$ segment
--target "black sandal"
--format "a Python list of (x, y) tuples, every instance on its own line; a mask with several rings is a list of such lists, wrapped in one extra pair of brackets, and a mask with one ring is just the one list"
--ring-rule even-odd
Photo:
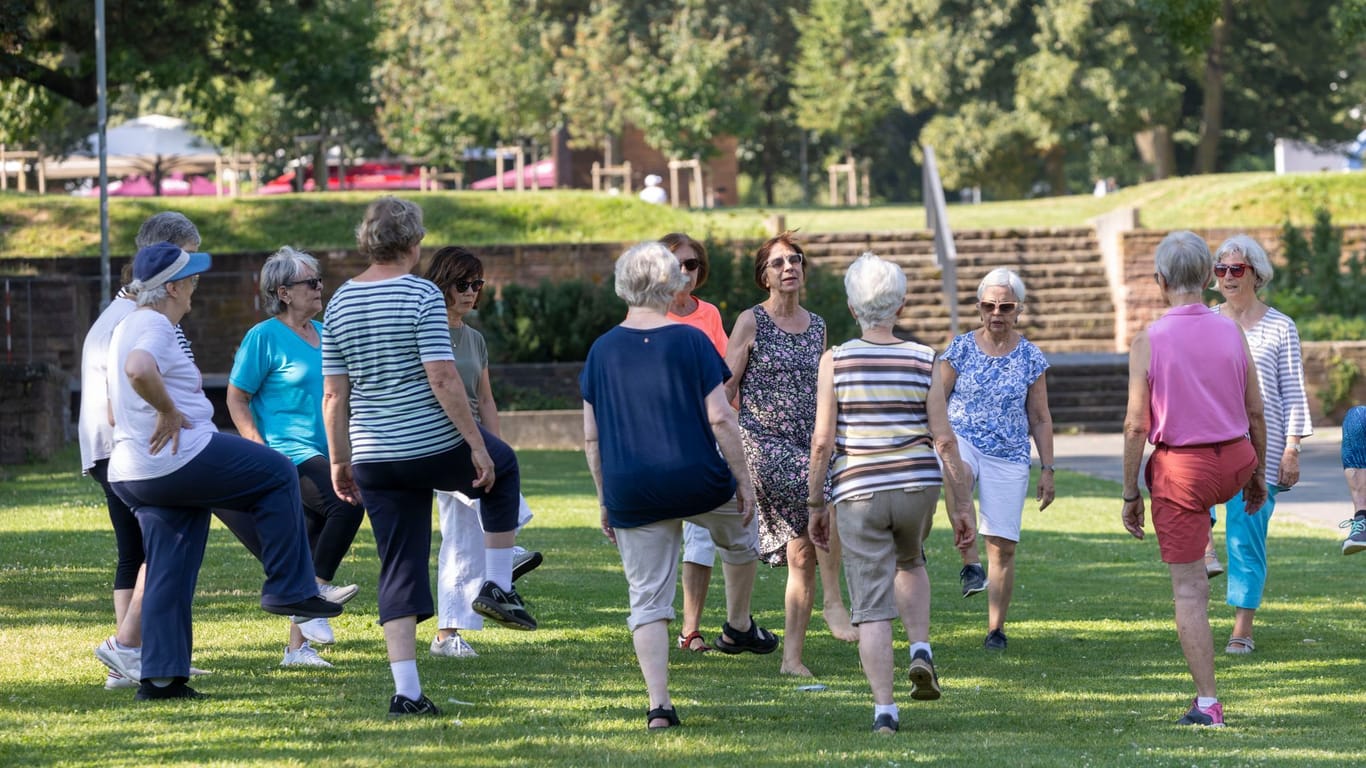
[[(647, 730), (662, 730), (680, 725), (680, 721), (674, 707), (669, 708), (659, 707), (648, 711), (646, 715), (647, 723)], [(662, 726), (651, 726), (650, 723), (658, 719), (664, 719), (669, 724)]]
[(718, 636), (712, 647), (726, 654), (738, 654), (746, 651), (757, 654), (767, 654), (776, 650), (779, 644), (778, 638), (769, 631), (758, 626), (750, 616), (751, 628), (745, 633), (736, 632), (728, 623), (723, 623), (722, 633)]

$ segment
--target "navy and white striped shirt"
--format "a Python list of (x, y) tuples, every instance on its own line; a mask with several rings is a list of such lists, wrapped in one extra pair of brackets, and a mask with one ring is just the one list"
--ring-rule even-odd
[(322, 340), (323, 375), (348, 375), (350, 386), (350, 434), (353, 463), (406, 460), (439, 454), (464, 442), (432, 391), (423, 363), (453, 359), (444, 300), (435, 284), (411, 274), (385, 280), (370, 282), (347, 281), (335, 293), (325, 310)]

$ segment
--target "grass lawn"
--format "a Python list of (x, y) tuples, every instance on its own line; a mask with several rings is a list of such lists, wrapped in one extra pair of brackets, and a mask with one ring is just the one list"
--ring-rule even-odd
[[(825, 765), (1068, 766), (1359, 766), (1366, 682), (1366, 602), (1360, 588), (1364, 559), (1342, 559), (1332, 531), (1273, 524), (1271, 583), (1258, 621), (1257, 652), (1243, 658), (1217, 654), (1217, 673), (1230, 727), (1219, 731), (1176, 727), (1194, 692), (1175, 640), (1169, 583), (1152, 537), (1137, 543), (1119, 528), (1119, 488), (1112, 483), (1060, 472), (1056, 505), (1041, 513), (1029, 502), (1007, 653), (984, 652), (985, 598), (959, 598), (956, 556), (942, 516), (929, 544), (934, 595), (932, 636), (945, 697), (936, 702), (911, 702), (904, 677), (897, 681), (903, 731), (893, 738), (871, 734), (871, 699), (853, 646), (834, 641), (816, 617), (805, 659), (828, 691), (801, 692), (804, 681), (777, 675), (779, 657), (671, 654), (671, 685), (683, 728), (658, 735), (644, 732), (645, 694), (624, 622), (627, 592), (616, 554), (597, 530), (590, 480), (580, 453), (524, 451), (525, 492), (537, 514), (523, 541), (547, 553), (547, 562), (520, 584), (542, 628), (533, 634), (494, 629), (470, 634), (478, 659), (433, 659), (423, 650), (435, 626), (421, 625), (419, 665), (426, 691), (446, 712), (440, 718), (386, 721), (386, 703), (392, 689), (374, 602), (377, 565), (371, 532), (364, 527), (338, 578), (363, 586), (336, 626), (339, 644), (323, 652), (335, 670), (280, 669), (285, 623), (258, 610), (259, 565), (215, 522), (196, 597), (196, 664), (214, 672), (196, 684), (213, 698), (195, 702), (139, 703), (129, 690), (103, 691), (104, 670), (90, 650), (112, 631), (109, 593), (115, 543), (95, 483), (77, 475), (74, 449), (52, 464), (0, 471), (0, 765), (511, 765), (790, 766)], [(759, 623), (781, 631), (784, 571), (761, 568), (754, 608)], [(1218, 579), (1211, 602), (1217, 647), (1229, 634), (1232, 617)], [(706, 633), (715, 634), (723, 614), (719, 579), (709, 598)], [(904, 672), (906, 643), (899, 640), (897, 659)]]

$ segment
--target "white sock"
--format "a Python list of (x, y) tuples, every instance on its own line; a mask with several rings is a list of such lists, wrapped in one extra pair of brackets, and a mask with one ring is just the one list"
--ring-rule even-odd
[(914, 658), (917, 652), (923, 650), (930, 658), (932, 661), (932, 652), (930, 644), (927, 642), (916, 642), (911, 645), (909, 650), (911, 658)]
[(159, 677), (155, 678), (146, 678), (154, 686), (158, 688), (164, 688), (169, 686), (175, 681), (175, 677)]
[(1202, 709), (1206, 709), (1212, 706), (1218, 702), (1217, 697), (1197, 697), (1197, 706)]
[(419, 700), (423, 695), (415, 659), (390, 662), (391, 671), (394, 681), (396, 693), (414, 701)]
[(509, 592), (512, 588), (512, 572), (513, 550), (512, 546), (504, 548), (486, 548), (485, 553), (486, 570), (485, 575), (486, 580), (491, 581), (501, 589)]
[(875, 711), (874, 715), (875, 719), (879, 716), (886, 714), (891, 715), (893, 719), (899, 721), (899, 711), (897, 705), (893, 703), (894, 704), (882, 705), (875, 705)]

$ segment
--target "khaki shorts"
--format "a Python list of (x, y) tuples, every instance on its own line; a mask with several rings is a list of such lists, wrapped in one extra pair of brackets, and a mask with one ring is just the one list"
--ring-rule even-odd
[(671, 621), (675, 616), (673, 604), (676, 593), (679, 548), (682, 542), (682, 525), (685, 520), (708, 530), (723, 562), (738, 565), (756, 561), (758, 557), (757, 514), (745, 527), (733, 499), (715, 510), (686, 518), (669, 519), (637, 527), (616, 529), (617, 543), (629, 589), (630, 613), (627, 626), (633, 631), (640, 626), (660, 620)]
[(940, 485), (880, 491), (847, 499), (837, 503), (838, 529), (843, 548), (844, 569), (851, 598), (851, 620), (853, 624), (894, 619), (898, 616), (894, 584), (897, 571), (923, 567), (925, 563), (923, 545), (931, 530), (934, 513), (938, 505)]

